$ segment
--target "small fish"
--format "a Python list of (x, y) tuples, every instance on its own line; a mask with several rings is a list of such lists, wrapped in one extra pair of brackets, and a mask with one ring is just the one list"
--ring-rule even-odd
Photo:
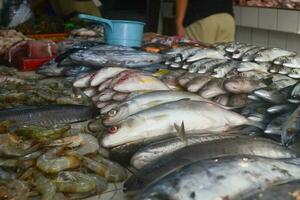
[(250, 93), (253, 91), (260, 88), (266, 87), (267, 86), (260, 81), (258, 80), (253, 80), (248, 78), (240, 77), (233, 77), (227, 80), (226, 79), (224, 86), (227, 91), (236, 94)]
[(94, 73), (90, 73), (81, 78), (75, 81), (73, 84), (74, 87), (81, 88), (89, 87), (90, 86), (90, 82), (94, 76), (96, 74)]
[(278, 114), (285, 113), (291, 111), (295, 109), (295, 105), (291, 104), (285, 104), (281, 105), (276, 105), (271, 107), (267, 109), (267, 112), (271, 114)]
[(282, 130), (281, 141), (283, 145), (287, 146), (293, 143), (295, 140), (296, 135), (298, 135), (300, 131), (300, 125), (299, 127), (300, 121), (299, 123), (300, 115), (300, 105), (288, 118), (282, 126)]
[(264, 73), (268, 73), (268, 69), (270, 68), (271, 64), (269, 63), (258, 63), (260, 64), (253, 62), (241, 62), (238, 68), (236, 69), (240, 72), (255, 71), (256, 71)]
[(300, 82), (298, 82), (298, 83), (294, 85), (289, 95), (290, 96), (289, 99), (291, 100), (295, 100), (300, 101)]
[(199, 51), (200, 48), (195, 47), (192, 47), (185, 49), (178, 54), (179, 55), (175, 58), (175, 62), (181, 62), (186, 61), (187, 58), (194, 55), (197, 51)]
[(284, 114), (279, 116), (272, 120), (267, 126), (264, 132), (267, 134), (280, 135), (281, 135), (282, 130), (282, 126), (286, 121), (291, 114), (292, 113), (286, 113)]
[(291, 68), (285, 67), (281, 67), (283, 68), (279, 68), (281, 69), (277, 72), (280, 74), (285, 75), (289, 74), (293, 72), (293, 69)]
[(238, 49), (243, 47), (248, 45), (244, 43), (234, 42), (230, 44), (228, 44), (230, 45), (225, 48), (226, 52), (233, 53)]
[(214, 79), (209, 82), (200, 90), (199, 95), (203, 97), (204, 98), (208, 99), (224, 94), (228, 93), (227, 92), (224, 88), (223, 83), (224, 85), (224, 81), (221, 79)]
[(260, 51), (266, 49), (263, 47), (257, 47), (255, 48), (250, 50), (245, 53), (242, 57), (242, 61), (245, 62), (250, 62), (254, 61), (255, 55)]
[(277, 65), (273, 64), (269, 69), (268, 71), (271, 73), (278, 73), (282, 67), (281, 65)]
[(242, 58), (245, 54), (247, 52), (257, 48), (256, 46), (251, 45), (247, 45), (245, 46), (244, 46), (235, 50), (233, 53), (232, 58), (235, 59), (242, 59)]
[(112, 100), (113, 95), (117, 92), (116, 91), (109, 89), (107, 89), (101, 92), (99, 97), (99, 101), (102, 101), (103, 102)]
[(288, 75), (289, 77), (297, 79), (300, 79), (300, 69), (297, 69), (295, 68), (291, 70)]
[(213, 72), (212, 76), (216, 78), (222, 78), (226, 76), (229, 72), (235, 69), (239, 66), (239, 62), (234, 61), (230, 61), (225, 63), (224, 63), (217, 66), (218, 67), (214, 69)]
[(274, 60), (273, 63), (276, 65), (283, 65), (283, 63), (284, 63), (291, 57), (283, 56), (281, 57), (280, 57)]
[(202, 59), (201, 59), (193, 63), (188, 67), (188, 71), (191, 73), (195, 73), (198, 72), (199, 68), (204, 64), (213, 60), (215, 59), (211, 58), (204, 58)]
[(276, 104), (284, 104), (286, 101), (286, 95), (281, 93), (277, 90), (275, 90), (266, 88), (264, 89), (259, 89), (255, 91), (254, 92), (255, 95), (268, 102)]
[(114, 67), (107, 67), (109, 68), (105, 68), (101, 69), (98, 71), (97, 72), (91, 81), (90, 85), (93, 87), (98, 86), (102, 83), (108, 79), (112, 78), (113, 77), (126, 70), (127, 70), (126, 68)]
[(206, 58), (225, 59), (225, 58), (221, 53), (216, 50), (212, 49), (201, 49), (198, 51), (192, 56), (187, 59), (187, 62), (194, 62), (201, 59)]
[(190, 92), (197, 92), (204, 87), (207, 83), (213, 79), (211, 76), (199, 76), (193, 79), (186, 85), (186, 89)]
[(287, 56), (292, 56), (296, 55), (296, 53), (291, 51), (284, 50), (279, 48), (270, 48), (263, 50), (259, 52), (255, 55), (255, 59), (253, 59), (257, 62), (271, 62), (280, 57)]
[(283, 62), (283, 66), (291, 68), (300, 68), (300, 57), (290, 57), (288, 58)]
[(206, 73), (210, 72), (221, 64), (228, 62), (228, 60), (224, 59), (214, 59), (214, 60), (204, 63), (199, 67), (197, 73), (203, 74)]

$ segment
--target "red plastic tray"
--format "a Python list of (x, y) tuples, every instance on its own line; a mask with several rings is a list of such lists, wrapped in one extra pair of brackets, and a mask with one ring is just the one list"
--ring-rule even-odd
[(19, 61), (19, 69), (22, 71), (33, 71), (35, 70), (45, 63), (48, 62), (54, 58), (56, 57), (47, 57), (45, 58), (21, 58)]

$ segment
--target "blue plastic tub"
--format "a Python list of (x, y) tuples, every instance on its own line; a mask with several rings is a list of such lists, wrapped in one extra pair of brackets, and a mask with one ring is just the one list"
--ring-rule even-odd
[(105, 37), (105, 42), (108, 44), (116, 45), (120, 45), (130, 47), (140, 47), (142, 42), (143, 34), (145, 23), (136, 21), (118, 20), (109, 20), (107, 19), (94, 16), (82, 14), (80, 14), (78, 18), (91, 21), (104, 25)]

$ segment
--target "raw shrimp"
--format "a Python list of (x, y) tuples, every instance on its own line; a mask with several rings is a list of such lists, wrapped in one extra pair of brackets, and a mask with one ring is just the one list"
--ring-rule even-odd
[(56, 185), (51, 181), (44, 176), (43, 175), (43, 174), (36, 170), (33, 170), (32, 173), (34, 180), (35, 185), (37, 190), (42, 194), (42, 196), (41, 200), (52, 200), (54, 197), (56, 193)]
[[(41, 156), (38, 159), (36, 164), (38, 169), (39, 169), (45, 172), (46, 173), (57, 173), (64, 170), (68, 169), (72, 169), (78, 167), (79, 165), (79, 160), (74, 156), (64, 156), (63, 154), (65, 149), (62, 147), (59, 147), (51, 149)], [(61, 157), (58, 156), (62, 155), (61, 156)]]
[(74, 154), (79, 155), (84, 155), (97, 152), (97, 151), (99, 148), (99, 144), (97, 138), (89, 134), (77, 134), (79, 135), (71, 136), (67, 137), (53, 141), (49, 146), (59, 146), (63, 145), (71, 148), (74, 147), (78, 147), (77, 149), (68, 151), (67, 155), (68, 154), (70, 155)]
[(89, 192), (95, 189), (96, 187), (96, 181), (89, 175), (78, 172), (68, 171), (63, 171), (65, 172), (60, 172), (54, 182), (55, 182), (57, 189), (57, 191), (61, 192), (74, 193), (78, 193)]
[(35, 145), (34, 146), (32, 141), (24, 141), (20, 139), (17, 135), (13, 134), (1, 134), (0, 137), (0, 157), (1, 155), (10, 156), (23, 156), (28, 154), (36, 150), (39, 146), (39, 144)]
[(110, 182), (119, 182), (125, 180), (127, 177), (127, 173), (125, 169), (121, 166), (118, 164), (108, 160), (100, 156), (98, 156), (93, 159), (91, 159), (87, 157), (81, 157), (82, 163), (85, 167), (91, 170), (97, 174), (98, 175), (104, 177)]

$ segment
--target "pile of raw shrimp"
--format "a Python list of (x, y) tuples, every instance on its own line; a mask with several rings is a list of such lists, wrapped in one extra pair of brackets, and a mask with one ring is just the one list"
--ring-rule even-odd
[(127, 171), (118, 164), (113, 162), (108, 159), (108, 152), (100, 148), (97, 138), (89, 134), (83, 133), (73, 133), (70, 129), (70, 125), (57, 125), (50, 127), (42, 127), (34, 125), (27, 125), (15, 127), (11, 121), (4, 121), (0, 123), (0, 199), (20, 199), (24, 200), (29, 199), (80, 199), (95, 195), (101, 195), (107, 188), (108, 182), (119, 182), (124, 181), (127, 177)]

